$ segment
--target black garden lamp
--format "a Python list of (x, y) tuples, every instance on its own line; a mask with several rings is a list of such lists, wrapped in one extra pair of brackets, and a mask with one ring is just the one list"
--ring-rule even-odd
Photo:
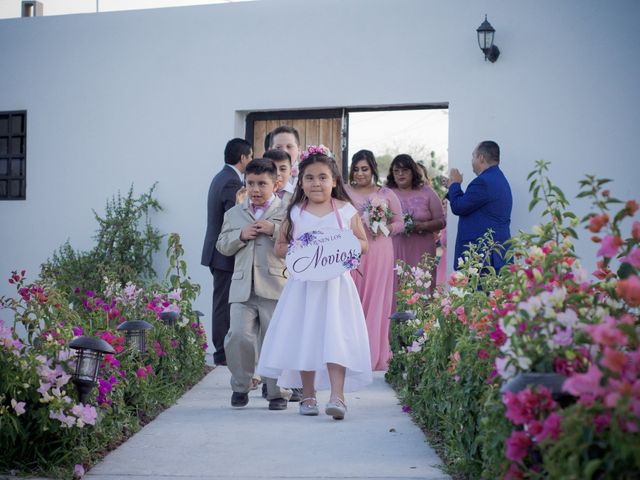
[(99, 366), (103, 354), (114, 354), (115, 352), (111, 345), (102, 339), (93, 337), (80, 336), (70, 342), (69, 348), (76, 350), (76, 365), (73, 380), (77, 388), (81, 403), (85, 404), (87, 400), (88, 395), (96, 384)]
[(123, 331), (125, 335), (125, 341), (126, 345), (131, 347), (138, 353), (146, 353), (146, 330), (154, 328), (151, 324), (143, 320), (132, 320), (130, 321), (126, 321), (117, 327), (117, 331)]
[(389, 318), (391, 320), (395, 322), (402, 323), (410, 320), (414, 320), (416, 318), (416, 314), (415, 311), (404, 311), (400, 312), (396, 312), (392, 314)]
[(481, 25), (477, 28), (478, 43), (480, 48), (485, 55), (485, 61), (488, 60), (493, 63), (497, 60), (500, 54), (500, 51), (497, 46), (493, 44), (494, 40), (495, 29), (492, 26), (488, 21), (485, 14), (485, 19)]
[(170, 327), (174, 327), (176, 325), (178, 317), (179, 316), (178, 312), (172, 311), (165, 311), (160, 313), (160, 318), (164, 324)]

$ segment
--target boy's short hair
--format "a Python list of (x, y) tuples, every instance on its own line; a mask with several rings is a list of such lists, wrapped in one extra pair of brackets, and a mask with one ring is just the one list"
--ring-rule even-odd
[(271, 148), (273, 144), (273, 140), (275, 136), (281, 133), (286, 133), (293, 134), (295, 138), (298, 145), (300, 146), (300, 136), (298, 131), (296, 128), (286, 125), (281, 126), (277, 127), (269, 133), (270, 145)]
[(280, 150), (272, 149), (267, 151), (263, 155), (264, 158), (270, 159), (274, 161), (280, 161), (287, 160), (291, 166), (291, 156), (284, 150)]
[(276, 166), (272, 160), (268, 158), (257, 158), (250, 161), (247, 165), (245, 171), (245, 177), (249, 174), (254, 174), (258, 175), (266, 173), (273, 179), (274, 183), (277, 181), (277, 177), (278, 175)]

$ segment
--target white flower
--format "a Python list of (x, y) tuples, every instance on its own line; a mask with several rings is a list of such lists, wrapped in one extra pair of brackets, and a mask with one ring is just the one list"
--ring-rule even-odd
[(573, 328), (578, 322), (578, 317), (575, 311), (571, 309), (561, 312), (557, 313), (557, 321), (565, 327), (568, 328)]
[(525, 356), (520, 356), (516, 358), (517, 363), (521, 370), (529, 370), (531, 365), (531, 359)]
[(506, 380), (507, 380), (515, 376), (516, 370), (514, 366), (509, 364), (509, 359), (501, 357), (497, 357), (495, 361), (495, 367), (499, 375)]

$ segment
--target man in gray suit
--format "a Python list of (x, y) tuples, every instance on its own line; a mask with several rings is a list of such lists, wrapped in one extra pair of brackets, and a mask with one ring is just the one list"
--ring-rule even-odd
[(219, 365), (226, 365), (226, 356), (224, 350), (224, 339), (229, 329), (230, 319), (229, 293), (234, 267), (234, 257), (224, 255), (216, 250), (216, 245), (221, 229), (225, 212), (236, 204), (236, 193), (243, 185), (243, 177), (246, 166), (251, 160), (253, 155), (251, 145), (246, 140), (239, 138), (234, 138), (227, 143), (224, 153), (225, 166), (213, 179), (209, 188), (207, 206), (207, 227), (201, 260), (201, 264), (208, 267), (213, 275), (212, 336), (211, 340), (216, 350), (214, 354), (214, 364)]

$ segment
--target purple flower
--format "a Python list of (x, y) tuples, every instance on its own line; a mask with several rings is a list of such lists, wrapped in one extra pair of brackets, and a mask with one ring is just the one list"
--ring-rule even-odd
[(73, 335), (77, 337), (78, 336), (82, 336), (83, 334), (83, 328), (80, 326), (74, 326), (72, 329)]
[(411, 411), (411, 407), (408, 405), (403, 405), (402, 407), (402, 411), (403, 413), (407, 413)]

